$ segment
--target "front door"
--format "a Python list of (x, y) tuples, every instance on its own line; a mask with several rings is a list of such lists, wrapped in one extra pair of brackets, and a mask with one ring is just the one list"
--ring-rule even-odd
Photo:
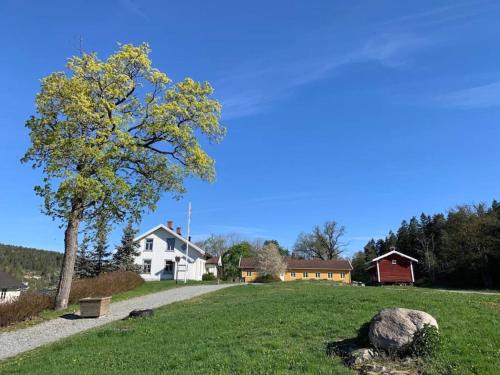
[(162, 279), (174, 279), (174, 273), (175, 265), (173, 261), (167, 260), (165, 262), (165, 266), (162, 273)]

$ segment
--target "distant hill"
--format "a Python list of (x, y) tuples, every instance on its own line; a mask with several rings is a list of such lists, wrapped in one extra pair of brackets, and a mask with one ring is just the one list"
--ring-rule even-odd
[(0, 244), (0, 270), (7, 272), (18, 279), (28, 283), (30, 288), (43, 288), (56, 286), (63, 258), (63, 254), (57, 252), (4, 244)]

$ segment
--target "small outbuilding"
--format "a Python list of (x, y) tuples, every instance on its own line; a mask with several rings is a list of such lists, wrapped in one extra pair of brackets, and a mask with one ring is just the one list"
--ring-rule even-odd
[(206, 272), (211, 274), (216, 277), (218, 277), (218, 271), (222, 265), (222, 261), (220, 256), (214, 256), (216, 257), (211, 257), (207, 259), (205, 264)]
[(0, 303), (8, 302), (18, 298), (24, 285), (6, 272), (0, 271)]
[(382, 285), (387, 284), (399, 284), (412, 285), (414, 282), (413, 262), (418, 263), (418, 260), (393, 249), (391, 251), (378, 257), (373, 259), (367, 269), (370, 273), (372, 282)]

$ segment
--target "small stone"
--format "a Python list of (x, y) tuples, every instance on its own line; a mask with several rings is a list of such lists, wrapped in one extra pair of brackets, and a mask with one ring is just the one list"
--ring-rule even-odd
[(376, 355), (375, 351), (373, 349), (365, 348), (360, 348), (362, 349), (357, 349), (352, 351), (350, 354), (350, 361), (351, 365), (359, 365), (369, 360), (373, 359)]
[(141, 309), (137, 309), (132, 311), (129, 313), (129, 318), (149, 317), (153, 316), (154, 313), (152, 309), (147, 309), (139, 310)]

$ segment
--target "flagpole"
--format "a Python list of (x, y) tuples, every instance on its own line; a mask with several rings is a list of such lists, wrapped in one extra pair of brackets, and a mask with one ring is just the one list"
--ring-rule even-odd
[(190, 232), (191, 212), (191, 202), (189, 202), (188, 205), (188, 216), (187, 235), (186, 250), (185, 257), (186, 261), (184, 277), (184, 283), (187, 283), (188, 263), (188, 255), (190, 239)]

